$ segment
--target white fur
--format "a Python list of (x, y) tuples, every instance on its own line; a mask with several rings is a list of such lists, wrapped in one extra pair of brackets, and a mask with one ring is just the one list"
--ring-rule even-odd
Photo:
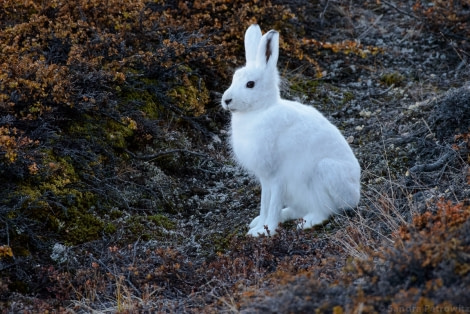
[[(245, 39), (246, 66), (235, 72), (232, 84), (225, 92), (222, 98), (222, 106), (232, 112), (231, 129), (231, 143), (234, 154), (240, 165), (256, 175), (260, 182), (262, 190), (260, 215), (251, 222), (248, 234), (255, 236), (266, 233), (265, 225), (273, 235), (279, 223), (291, 219), (304, 218), (303, 228), (308, 228), (320, 223), (341, 209), (357, 206), (360, 196), (360, 166), (351, 149), (339, 130), (332, 124), (315, 108), (280, 98), (278, 72), (276, 66), (279, 48), (279, 33), (272, 30), (263, 36), (258, 25), (251, 25), (246, 32)], [(249, 81), (255, 82), (253, 88), (246, 87)]]

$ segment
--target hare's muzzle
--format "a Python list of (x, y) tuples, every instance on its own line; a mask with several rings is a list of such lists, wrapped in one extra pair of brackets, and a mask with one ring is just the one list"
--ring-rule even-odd
[(229, 105), (232, 101), (232, 99), (224, 99), (222, 102), (222, 107), (227, 110), (230, 110)]

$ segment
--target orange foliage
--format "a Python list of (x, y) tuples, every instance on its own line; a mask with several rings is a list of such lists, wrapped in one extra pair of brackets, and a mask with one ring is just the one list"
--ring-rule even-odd
[(461, 203), (453, 204), (452, 202), (442, 200), (437, 203), (438, 211), (434, 214), (428, 211), (420, 215), (414, 216), (412, 225), (402, 227), (399, 232), (399, 238), (403, 240), (409, 240), (414, 233), (411, 231), (418, 231), (418, 234), (425, 236), (445, 235), (452, 232), (457, 228), (458, 228), (470, 218), (470, 206)]
[[(420, 263), (423, 268), (430, 267), (434, 268), (444, 260), (452, 260), (457, 258), (457, 252), (470, 251), (470, 247), (463, 245), (461, 240), (455, 235), (466, 221), (470, 218), (470, 206), (461, 203), (455, 204), (441, 200), (437, 205), (438, 209), (436, 213), (426, 212), (420, 215), (415, 216), (411, 225), (401, 227), (397, 235), (399, 240), (395, 246), (406, 246), (408, 258)], [(401, 267), (407, 267), (407, 263), (403, 263)]]
[(23, 135), (20, 134), (24, 133), (16, 128), (11, 128), (7, 126), (0, 126), (0, 153), (3, 153), (3, 159), (9, 163), (13, 163), (17, 159), (18, 155), (25, 147), (33, 145), (38, 143)]
[(314, 39), (310, 39), (304, 38), (302, 42), (305, 45), (313, 45), (319, 48), (324, 49), (328, 49), (335, 53), (341, 52), (345, 54), (350, 54), (350, 53), (358, 55), (364, 58), (369, 54), (374, 55), (378, 53), (382, 53), (384, 49), (373, 46), (364, 46), (357, 41), (347, 40), (338, 43), (322, 42)]
[(10, 247), (7, 245), (1, 245), (0, 248), (0, 259), (4, 258), (5, 257), (13, 257), (13, 253), (11, 247)]
[[(67, 122), (80, 120), (83, 113), (96, 117), (100, 123), (113, 117), (117, 120), (133, 119), (132, 131), (148, 139), (151, 131), (143, 129), (142, 122), (121, 112), (128, 108), (118, 108), (115, 104), (136, 103), (126, 92), (135, 93), (131, 86), (142, 85), (142, 80), (147, 79), (145, 83), (162, 92), (152, 104), (159, 111), (168, 110), (172, 114), (195, 116), (205, 113), (207, 108), (217, 104), (209, 90), (223, 90), (222, 82), (229, 82), (234, 67), (242, 56), (244, 30), (251, 23), (261, 23), (264, 29), (275, 28), (285, 33), (281, 47), (293, 68), (296, 61), (306, 60), (318, 77), (322, 72), (318, 63), (303, 50), (312, 48), (290, 35), (294, 26), (289, 22), (296, 17), (287, 5), (275, 4), (267, 0), (254, 0), (243, 2), (222, 0), (212, 1), (201, 0), (193, 2), (173, 1), (120, 0), (96, 1), (85, 0), (73, 1), (26, 1), (4, 0), (0, 9), (0, 105), (3, 115), (8, 115), (12, 123), (2, 126), (0, 148), (6, 161), (21, 164), (32, 175), (41, 170), (42, 159), (32, 151), (19, 153), (33, 142), (48, 146), (46, 138), (29, 134), (36, 128), (47, 125), (46, 129), (61, 131)], [(352, 41), (338, 44), (320, 44), (317, 48), (364, 53), (364, 49)], [(125, 147), (129, 131), (122, 141), (115, 140), (110, 146)], [(115, 130), (106, 130), (109, 125), (97, 127), (113, 135)], [(151, 112), (148, 116), (162, 116)], [(101, 120), (97, 115), (106, 117)]]

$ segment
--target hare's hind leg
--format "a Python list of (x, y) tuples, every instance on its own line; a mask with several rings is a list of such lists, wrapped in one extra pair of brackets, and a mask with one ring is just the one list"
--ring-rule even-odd
[(291, 207), (285, 207), (287, 208), (283, 208), (281, 212), (281, 222), (283, 222), (295, 219), (301, 218), (301, 214), (300, 216), (299, 213)]
[(299, 227), (302, 227), (303, 229), (307, 229), (320, 224), (324, 222), (324, 221), (328, 219), (329, 215), (327, 215), (320, 213), (310, 213), (303, 217), (304, 222), (301, 224), (299, 224)]
[(310, 187), (313, 192), (309, 211), (303, 218), (305, 221), (304, 228), (308, 228), (320, 224), (329, 218), (330, 214), (338, 213), (340, 210), (357, 206), (360, 194), (360, 169), (351, 164), (331, 159), (324, 159), (318, 164), (317, 173), (318, 177), (316, 179), (315, 184)]
[(330, 159), (323, 159), (319, 165), (319, 171), (322, 182), (322, 186), (324, 195), (321, 196), (324, 207), (324, 212), (335, 213), (342, 209), (356, 207), (359, 201), (360, 195), (360, 169), (358, 164)]

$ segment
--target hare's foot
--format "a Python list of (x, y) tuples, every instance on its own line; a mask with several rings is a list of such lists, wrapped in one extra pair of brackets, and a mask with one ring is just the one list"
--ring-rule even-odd
[(291, 207), (287, 207), (281, 210), (281, 222), (285, 222), (286, 221), (300, 218), (299, 214), (292, 208)]
[(304, 221), (298, 226), (302, 227), (304, 229), (312, 228), (313, 226), (321, 224), (326, 220), (329, 218), (327, 217), (329, 216), (316, 213), (311, 213), (302, 218)]
[(261, 222), (260, 215), (259, 215), (253, 219), (249, 225), (249, 228), (252, 229), (254, 228)]

